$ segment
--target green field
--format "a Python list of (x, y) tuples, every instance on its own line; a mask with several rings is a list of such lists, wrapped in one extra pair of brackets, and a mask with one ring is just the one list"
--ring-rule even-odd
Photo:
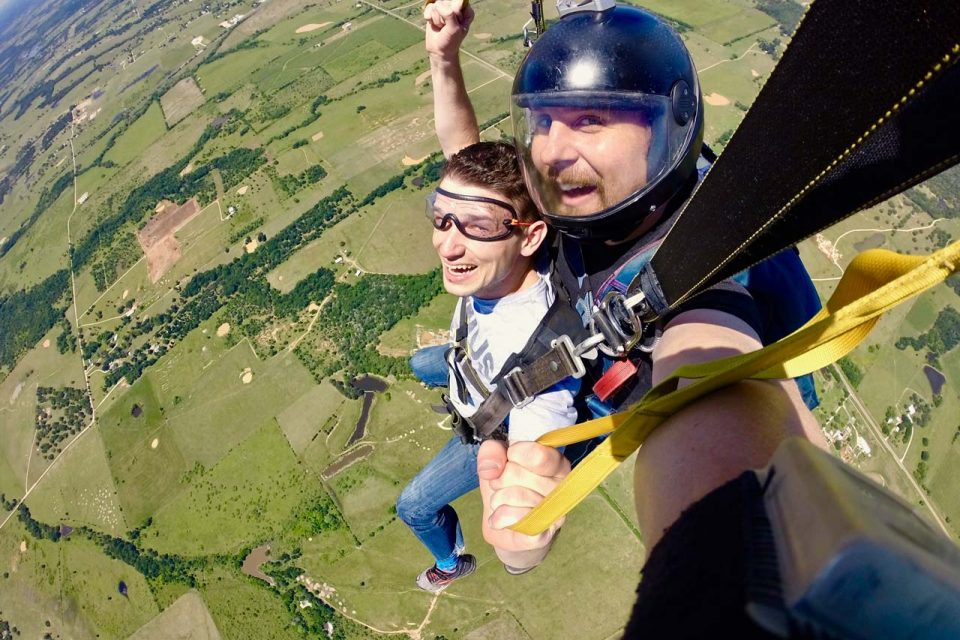
[(265, 539), (280, 530), (280, 526), (304, 497), (310, 483), (300, 463), (284, 438), (275, 420), (269, 420), (247, 439), (233, 448), (213, 466), (191, 472), (189, 488), (157, 512), (150, 530), (142, 534), (145, 544), (162, 552), (178, 552), (190, 555), (218, 553), (235, 553), (245, 546)]
[[(43, 190), (78, 166), (76, 179), (0, 261), (0, 292), (25, 291), (68, 263), (67, 219), (74, 246), (119, 211), (131, 192), (166, 168), (182, 162), (194, 171), (239, 149), (262, 149), (267, 164), (244, 176), (234, 165), (218, 167), (226, 185), (222, 200), (210, 203), (175, 235), (179, 257), (154, 284), (133, 233), (146, 216), (101, 239), (100, 255), (78, 271), (64, 302), (76, 300), (83, 341), (117, 338), (116, 364), (136, 364), (147, 344), (167, 351), (134, 382), (105, 386), (99, 355), (84, 364), (80, 352), (57, 353), (58, 324), (0, 382), (0, 494), (25, 499), (34, 519), (46, 525), (84, 526), (191, 567), (177, 578), (149, 578), (76, 532), (57, 543), (34, 539), (14, 516), (0, 527), (0, 615), (29, 637), (86, 638), (305, 638), (280, 589), (240, 573), (239, 560), (250, 547), (266, 543), (289, 579), (301, 571), (328, 587), (323, 599), (339, 613), (338, 630), (351, 639), (386, 634), (425, 638), (613, 638), (623, 629), (645, 553), (634, 524), (632, 458), (623, 464), (571, 514), (547, 562), (529, 575), (510, 578), (480, 536), (480, 502), (476, 492), (456, 501), (469, 549), (480, 561), (476, 575), (436, 597), (416, 589), (413, 579), (433, 561), (393, 510), (405, 485), (452, 436), (447, 419), (431, 410), (441, 393), (411, 380), (388, 378), (389, 389), (376, 394), (363, 438), (351, 443), (363, 402), (336, 391), (344, 371), (308, 370), (291, 348), (295, 339), (333, 357), (353, 327), (310, 326), (314, 310), (285, 309), (280, 297), (323, 266), (341, 283), (354, 284), (373, 274), (424, 274), (438, 265), (422, 203), (430, 184), (415, 187), (413, 177), (361, 209), (356, 203), (438, 150), (420, 4), (243, 0), (237, 4), (110, 5), (97, 12), (71, 13), (42, 33), (27, 24), (15, 34), (20, 50), (11, 98), (0, 104), (0, 180), (29, 142), (38, 143), (29, 169), (4, 197), (0, 237), (12, 235), (33, 210)], [(960, 437), (954, 440), (960, 408), (960, 348), (939, 358), (948, 383), (929, 423), (910, 438), (878, 436), (833, 376), (816, 374), (823, 404), (817, 415), (831, 433), (851, 429), (840, 455), (920, 508), (960, 522)], [(651, 0), (641, 3), (677, 22), (701, 75), (708, 143), (737, 127), (776, 63), (757, 41), (788, 40), (752, 0)], [(864, 374), (856, 392), (879, 424), (888, 405), (903, 410), (914, 392), (934, 402), (921, 370), (927, 355), (893, 343), (926, 332), (946, 305), (960, 306), (956, 293), (944, 286), (891, 312), (849, 358)], [(935, 220), (901, 196), (821, 232), (799, 248), (821, 294), (827, 296), (853, 255), (869, 245), (923, 254), (943, 232), (960, 238), (960, 220)], [(530, 8), (524, 0), (500, 0), (480, 6), (463, 49), (466, 85), (488, 140), (513, 135), (507, 112), (513, 74), (526, 52), (518, 35)], [(53, 462), (34, 450), (38, 386), (85, 388), (85, 365), (97, 422)], [(445, 293), (370, 341), (384, 356), (407, 357), (429, 330), (434, 341), (448, 329), (455, 299)], [(342, 186), (349, 190), (340, 221), (319, 234), (289, 226)], [(203, 90), (190, 114), (168, 129), (157, 99), (189, 77)], [(15, 118), (14, 101), (35, 86), (65, 92)], [(271, 175), (294, 176), (319, 163), (328, 174), (313, 185), (276, 187)], [(123, 264), (99, 292), (90, 267), (122, 249)], [(46, 130), (73, 105), (85, 113), (42, 143)], [(64, 3), (42, 3), (23, 14), (38, 24)], [(929, 459), (924, 493), (909, 482), (922, 456)], [(147, 318), (158, 324), (125, 347), (128, 331)], [(329, 514), (327, 495), (346, 525), (310, 519)], [(330, 466), (356, 450), (365, 456), (338, 471)], [(262, 232), (268, 239), (248, 256), (244, 243)], [(228, 30), (218, 26), (238, 13), (246, 17)], [(117, 317), (132, 300), (137, 306), (129, 319)], [(185, 157), (203, 135), (205, 142), (194, 157)], [(120, 579), (129, 587), (128, 599), (117, 592)], [(188, 283), (202, 273), (201, 293)], [(854, 449), (859, 436), (871, 453)], [(74, 213), (74, 197), (89, 194)]]
[(142, 156), (145, 150), (167, 131), (167, 127), (164, 121), (164, 117), (159, 102), (154, 102), (144, 114), (125, 131), (106, 155), (106, 159), (122, 166)]

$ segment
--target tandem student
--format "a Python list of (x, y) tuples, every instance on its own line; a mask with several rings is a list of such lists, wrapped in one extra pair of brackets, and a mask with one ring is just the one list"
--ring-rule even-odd
[[(433, 226), (433, 244), (440, 258), (445, 291), (460, 297), (451, 325), (452, 334), (461, 333), (459, 356), (449, 358), (449, 370), (439, 368), (440, 378), (432, 381), (448, 384), (451, 410), (470, 417), (487, 394), (492, 390), (512, 355), (523, 351), (556, 298), (548, 277), (537, 270), (537, 254), (547, 235), (547, 227), (540, 218), (526, 190), (513, 146), (498, 142), (478, 142), (457, 152), (447, 161), (438, 188), (428, 196), (426, 214)], [(464, 552), (463, 534), (452, 501), (478, 487), (477, 458), (479, 443), (465, 442), (455, 435), (403, 490), (397, 501), (397, 513), (432, 555), (434, 563), (418, 575), (415, 582), (421, 589), (436, 592), (476, 570), (476, 558)], [(548, 431), (575, 423), (578, 415), (573, 402), (580, 381), (571, 379), (536, 396), (528, 405), (511, 410), (499, 436), (512, 442), (532, 441)], [(527, 569), (506, 567), (509, 573), (520, 573)]]

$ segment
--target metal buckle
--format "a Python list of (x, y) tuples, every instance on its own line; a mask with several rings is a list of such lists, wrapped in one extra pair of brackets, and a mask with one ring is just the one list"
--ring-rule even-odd
[(576, 379), (582, 378), (585, 374), (586, 370), (578, 351), (579, 346), (583, 346), (583, 343), (577, 347), (574, 346), (570, 337), (564, 334), (551, 342), (551, 347), (557, 350), (567, 366), (567, 370), (573, 370), (572, 376)]
[(521, 408), (533, 401), (534, 397), (528, 392), (517, 374), (522, 373), (522, 369), (518, 366), (506, 374), (500, 381), (499, 385), (501, 385), (506, 396), (514, 408)]
[(634, 309), (643, 305), (644, 297), (642, 293), (628, 298), (623, 294), (615, 290), (608, 292), (594, 309), (591, 315), (591, 323), (594, 329), (603, 335), (604, 340), (596, 345), (601, 351), (612, 357), (621, 357), (630, 351), (642, 338), (644, 326), (640, 317)]

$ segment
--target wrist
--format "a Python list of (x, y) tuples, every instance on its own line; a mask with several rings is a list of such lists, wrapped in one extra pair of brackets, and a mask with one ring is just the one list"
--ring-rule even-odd
[(449, 52), (427, 52), (432, 69), (442, 70), (459, 68), (459, 48)]

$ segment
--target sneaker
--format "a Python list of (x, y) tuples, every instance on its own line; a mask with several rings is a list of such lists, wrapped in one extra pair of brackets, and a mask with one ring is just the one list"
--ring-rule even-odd
[(417, 586), (423, 590), (436, 593), (443, 590), (451, 583), (456, 580), (467, 576), (474, 572), (476, 568), (476, 561), (475, 557), (469, 554), (465, 554), (458, 557), (457, 565), (451, 572), (446, 572), (439, 569), (435, 565), (424, 571), (417, 577), (416, 582)]

